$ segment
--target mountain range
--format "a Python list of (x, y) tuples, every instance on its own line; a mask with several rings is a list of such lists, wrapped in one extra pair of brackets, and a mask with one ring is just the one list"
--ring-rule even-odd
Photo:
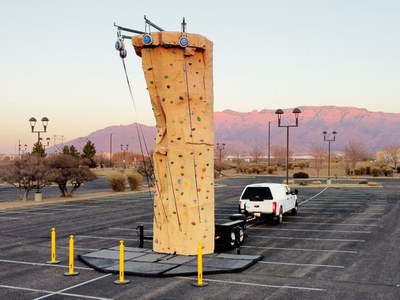
[[(290, 143), (290, 150), (296, 153), (309, 153), (312, 146), (317, 145), (324, 146), (323, 131), (330, 132), (337, 131), (336, 140), (330, 144), (332, 151), (341, 151), (350, 140), (356, 140), (363, 144), (367, 150), (372, 151), (380, 150), (386, 146), (395, 142), (399, 142), (400, 122), (400, 113), (372, 112), (362, 108), (327, 106), (304, 106), (299, 108), (301, 112), (298, 119), (298, 126), (289, 129)], [(275, 110), (265, 109), (260, 111), (254, 110), (250, 112), (239, 112), (231, 110), (226, 110), (214, 113), (215, 143), (225, 143), (225, 148), (228, 153), (234, 151), (246, 152), (257, 146), (267, 151), (268, 143), (268, 133), (270, 127), (270, 146), (279, 145), (286, 146), (286, 128), (279, 128)], [(110, 126), (92, 133), (85, 137), (81, 137), (64, 143), (64, 145), (74, 145), (79, 151), (88, 139), (93, 142), (98, 152), (110, 152), (110, 147), (113, 153), (121, 151), (121, 147), (126, 150), (128, 144), (128, 151), (141, 153), (139, 138), (147, 142), (142, 144), (143, 152), (153, 149), (156, 130), (155, 126), (150, 126), (139, 124), (130, 125)], [(292, 112), (293, 108), (284, 110), (281, 120), (281, 125), (295, 125), (295, 116)], [(54, 147), (48, 151), (55, 151)]]

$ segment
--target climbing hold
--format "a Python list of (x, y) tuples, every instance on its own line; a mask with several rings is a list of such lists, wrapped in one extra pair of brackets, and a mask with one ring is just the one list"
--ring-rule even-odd
[(168, 90), (170, 87), (170, 85), (167, 85)]
[(179, 178), (178, 180), (178, 184), (181, 184), (182, 180), (182, 179)]
[(201, 122), (199, 121), (201, 121), (201, 117), (199, 115), (197, 118), (197, 121)]
[(169, 76), (168, 75), (164, 75), (164, 77), (166, 80)]
[(150, 81), (150, 84), (154, 84), (154, 81)]
[(206, 219), (204, 219), (204, 223), (207, 223), (209, 221)]

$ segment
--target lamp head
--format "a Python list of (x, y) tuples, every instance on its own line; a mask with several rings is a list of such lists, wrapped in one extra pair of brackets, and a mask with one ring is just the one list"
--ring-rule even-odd
[(295, 118), (298, 119), (298, 117), (301, 112), (302, 111), (298, 108), (294, 108), (296, 109), (292, 109), (294, 110), (291, 112), (295, 114)]
[(29, 119), (29, 121), (31, 126), (32, 132), (34, 131), (34, 127), (35, 127), (37, 121), (36, 118), (32, 117)]
[(41, 120), (44, 128), (45, 133), (46, 131), (46, 130), (49, 120), (47, 117), (43, 117)]

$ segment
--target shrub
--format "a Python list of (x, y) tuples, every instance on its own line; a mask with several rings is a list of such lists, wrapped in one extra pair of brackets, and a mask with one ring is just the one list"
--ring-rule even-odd
[(268, 170), (268, 174), (273, 174), (273, 173), (275, 169), (273, 167), (269, 167)]
[(367, 175), (371, 175), (371, 168), (372, 167), (368, 166), (366, 168), (366, 173)]
[(121, 192), (125, 191), (126, 185), (126, 180), (125, 175), (119, 172), (117, 172), (110, 175), (109, 174), (108, 181), (110, 186), (113, 191), (117, 192)]
[(132, 173), (127, 174), (127, 180), (131, 190), (133, 191), (135, 190), (139, 190), (141, 189), (141, 185), (143, 178), (140, 174), (136, 172), (132, 172)]
[(398, 166), (397, 169), (397, 173), (400, 173), (400, 166)]
[(377, 177), (380, 175), (380, 169), (375, 167), (374, 166), (371, 170), (371, 172), (372, 176)]
[(392, 177), (393, 175), (393, 169), (389, 168), (385, 168), (383, 171), (384, 175), (388, 177)]
[(296, 172), (298, 173), (294, 173), (293, 176), (295, 178), (309, 178), (309, 174), (304, 172)]
[(368, 184), (368, 181), (366, 180), (362, 180), (364, 181), (360, 181), (359, 184)]

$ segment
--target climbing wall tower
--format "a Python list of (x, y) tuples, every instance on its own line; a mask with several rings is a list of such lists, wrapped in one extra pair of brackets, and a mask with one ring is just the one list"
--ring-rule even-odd
[(198, 241), (203, 243), (203, 253), (213, 253), (214, 249), (214, 160), (213, 93), (212, 42), (201, 35), (162, 31), (156, 33), (134, 36), (132, 42), (136, 52), (142, 59), (142, 65), (158, 129), (154, 154), (154, 168), (156, 177), (154, 203), (153, 248), (155, 252), (189, 255), (197, 254)]

